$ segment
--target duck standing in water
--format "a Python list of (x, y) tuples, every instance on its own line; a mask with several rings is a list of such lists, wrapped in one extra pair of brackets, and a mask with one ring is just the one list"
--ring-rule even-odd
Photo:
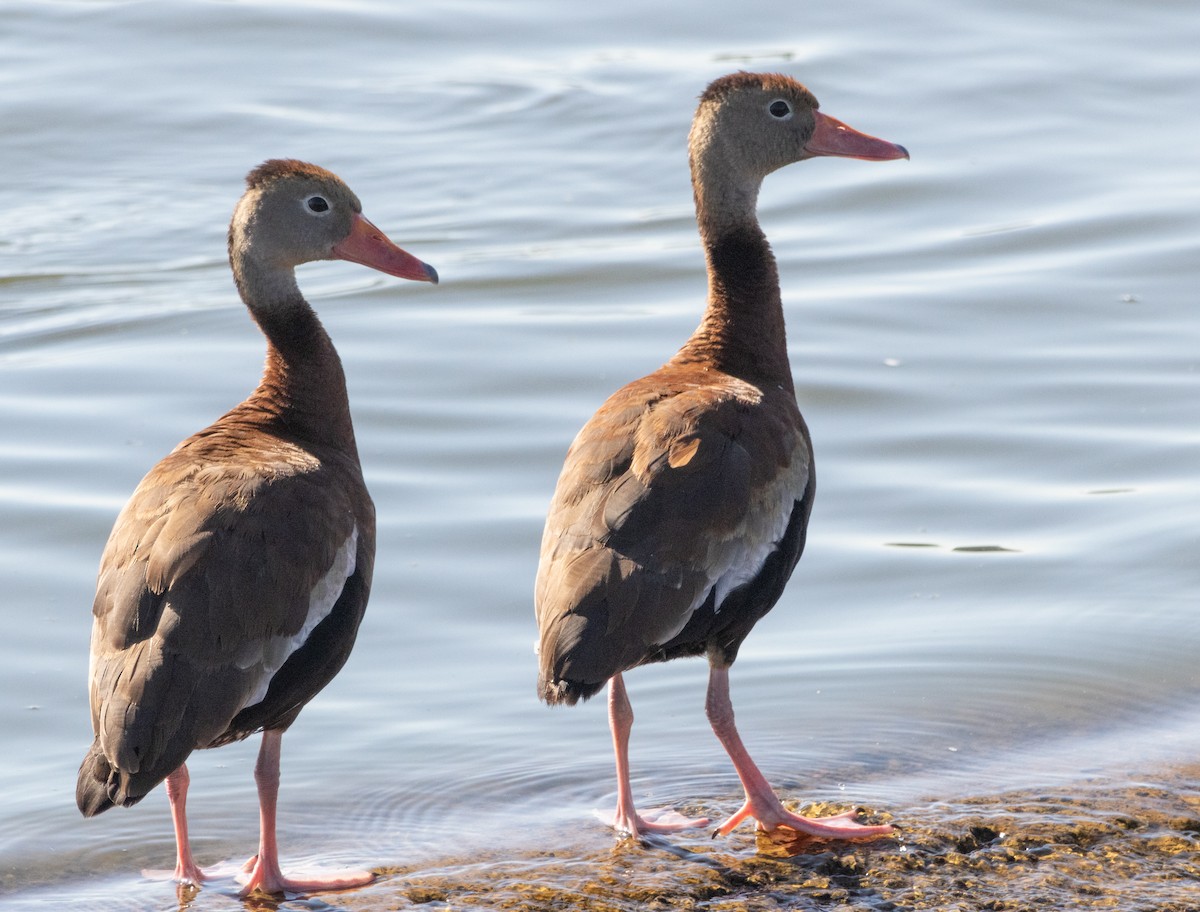
[(805, 87), (787, 76), (738, 73), (715, 80), (701, 96), (688, 143), (698, 225), (706, 258), (709, 287), (707, 307), (698, 328), (668, 363), (614, 393), (579, 432), (566, 457), (545, 525), (535, 592), (539, 637), (539, 696), (549, 704), (573, 704), (607, 687), (618, 782), (614, 827), (632, 835), (669, 832), (708, 823), (669, 811), (641, 816), (634, 807), (627, 748), (633, 717), (622, 674), (639, 665), (704, 654), (711, 665), (705, 711), (746, 792), (743, 806), (716, 829), (723, 835), (750, 817), (765, 831), (784, 826), (825, 839), (885, 836), (892, 827), (861, 825), (853, 812), (815, 820), (787, 811), (749, 755), (736, 729), (729, 689), (729, 669), (750, 629), (775, 605), (802, 553), (815, 489), (810, 436), (798, 408), (788, 359), (777, 267), (755, 211), (764, 176), (788, 164), (823, 155), (878, 161), (909, 158), (904, 147), (863, 134), (819, 111), (817, 101)]
[(342, 365), (329, 336), (296, 284), (295, 267), (315, 260), (344, 259), (402, 278), (437, 283), (436, 271), (396, 246), (363, 215), (359, 200), (337, 176), (321, 167), (292, 160), (270, 160), (251, 172), (229, 229), (229, 255), (238, 291), (267, 340), (266, 366), (259, 386), (247, 400), (180, 444), (144, 477), (115, 523), (100, 563), (91, 643), (90, 702), (95, 740), (78, 770), (77, 803), (84, 816), (136, 803), (165, 779), (177, 842), (176, 880), (198, 884), (206, 879), (189, 846), (185, 806), (189, 779), (185, 762), (191, 753), (264, 733), (255, 772), (260, 804), (260, 850), (245, 868), (243, 892), (306, 892), (359, 886), (374, 879), (368, 871), (284, 876), (277, 861), (276, 818), (281, 737), (303, 708), (336, 674), (350, 655), (370, 592), (375, 546), (375, 513), (360, 468)]

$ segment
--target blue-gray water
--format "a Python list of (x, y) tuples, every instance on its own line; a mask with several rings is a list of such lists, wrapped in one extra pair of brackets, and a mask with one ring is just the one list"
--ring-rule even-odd
[[(176, 443), (246, 395), (261, 371), (262, 341), (231, 288), (223, 235), (245, 171), (267, 157), (309, 158), (343, 175), (378, 226), (441, 272), (441, 287), (414, 286), (341, 263), (304, 266), (300, 281), (333, 335), (347, 369), (361, 455), (381, 521), (375, 590), (353, 659), (284, 739), (281, 833), (284, 860), (438, 872), (479, 850), (523, 860), (547, 845), (583, 860), (613, 839), (589, 814), (614, 799), (603, 701), (552, 712), (535, 701), (531, 586), (544, 511), (569, 439), (611, 390), (663, 362), (696, 325), (705, 291), (686, 166), (685, 140), (696, 97), (710, 79), (734, 69), (782, 70), (809, 84), (829, 114), (910, 148), (912, 162), (812, 161), (768, 178), (759, 211), (780, 263), (797, 391), (815, 440), (820, 481), (807, 552), (782, 601), (747, 641), (732, 677), (745, 740), (788, 798), (864, 804), (896, 818), (1011, 789), (1063, 789), (1095, 776), (1121, 784), (1193, 761), (1200, 749), (1198, 567), (1200, 365), (1200, 15), (1173, 0), (1042, 3), (666, 3), (263, 3), (7, 3), (0, 38), (0, 149), (6, 214), (0, 221), (0, 730), (0, 908), (174, 908), (175, 888), (139, 875), (171, 864), (173, 845), (164, 794), (85, 822), (73, 806), (74, 774), (90, 738), (85, 681), (95, 565), (114, 516), (143, 473)], [(737, 808), (737, 781), (703, 717), (704, 663), (680, 662), (632, 673), (634, 787), (645, 803), (692, 803), (717, 815)], [(191, 822), (201, 863), (248, 857), (255, 847), (254, 741), (192, 758)], [(220, 889), (203, 891), (191, 909), (237, 907)]]

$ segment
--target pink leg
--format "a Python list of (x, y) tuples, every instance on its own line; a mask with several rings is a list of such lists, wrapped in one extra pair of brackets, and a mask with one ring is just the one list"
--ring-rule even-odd
[(851, 839), (891, 835), (893, 828), (887, 825), (867, 826), (857, 823), (855, 811), (823, 818), (807, 818), (787, 811), (749, 755), (736, 729), (729, 689), (728, 666), (711, 665), (706, 704), (706, 712), (713, 729), (729, 755), (745, 791), (745, 801), (742, 807), (719, 827), (715, 834), (726, 835), (748, 817), (758, 820), (758, 829), (768, 831), (784, 826), (814, 836), (830, 839)]
[(668, 833), (708, 825), (708, 818), (687, 818), (668, 808), (660, 808), (647, 811), (644, 817), (638, 814), (635, 807), (630, 779), (628, 755), (628, 743), (634, 717), (621, 674), (617, 673), (609, 682), (609, 715), (614, 747), (618, 787), (617, 807), (610, 822), (614, 828), (635, 837), (645, 833)]
[(201, 884), (207, 877), (196, 863), (191, 851), (186, 818), (186, 797), (191, 777), (184, 763), (166, 778), (166, 790), (171, 810), (177, 848), (177, 862), (173, 875), (174, 881), (182, 883)]
[(265, 730), (255, 770), (255, 779), (258, 787), (260, 807), (260, 841), (258, 855), (247, 863), (241, 894), (245, 896), (255, 891), (267, 893), (303, 893), (351, 888), (373, 882), (375, 875), (367, 871), (344, 871), (320, 875), (285, 877), (279, 867), (276, 822), (277, 801), (280, 778), (280, 757), (282, 732), (278, 730)]

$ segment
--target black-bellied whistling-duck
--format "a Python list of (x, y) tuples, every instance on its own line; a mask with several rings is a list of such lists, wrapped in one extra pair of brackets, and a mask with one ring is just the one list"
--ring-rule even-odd
[(192, 751), (228, 743), (264, 732), (254, 776), (259, 790), (261, 824), (259, 852), (244, 871), (244, 893), (339, 889), (370, 882), (371, 872), (284, 876), (279, 867), (275, 825), (281, 737), (305, 705), (336, 675), (350, 654), (370, 591), (375, 547), (375, 511), (362, 477), (341, 362), (325, 329), (297, 286), (294, 267), (313, 260), (346, 259), (401, 278), (437, 282), (436, 271), (396, 246), (362, 215), (360, 201), (337, 176), (322, 168), (293, 160), (269, 160), (251, 172), (229, 228), (229, 254), (238, 291), (268, 341), (264, 376), (252, 395), (209, 427), (183, 441), (146, 475), (115, 522), (100, 563), (91, 643), (90, 702), (95, 741), (81, 764), (77, 786), (78, 807), (88, 818), (115, 805), (132, 806), (165, 778), (178, 847), (175, 879), (196, 884), (206, 879), (189, 846), (185, 807), (189, 779), (185, 762)]
[(677, 354), (659, 370), (616, 391), (584, 426), (569, 449), (545, 525), (535, 596), (539, 630), (539, 696), (551, 705), (593, 697), (607, 682), (618, 782), (614, 827), (626, 833), (670, 832), (707, 823), (668, 810), (640, 816), (634, 806), (628, 767), (628, 742), (633, 716), (621, 674), (643, 664), (705, 654), (710, 664), (706, 712), (744, 787), (745, 803), (716, 830), (724, 835), (749, 816), (765, 831), (784, 826), (825, 838), (874, 837), (892, 832), (889, 826), (861, 826), (853, 812), (814, 820), (787, 812), (745, 749), (734, 724), (727, 674), (745, 636), (778, 600), (802, 552), (815, 489), (810, 436), (798, 408), (788, 358), (776, 263), (755, 213), (762, 178), (787, 164), (822, 155), (878, 160), (908, 158), (905, 148), (858, 132), (817, 110), (818, 102), (806, 88), (787, 76), (738, 73), (715, 80), (701, 96), (688, 143), (695, 201), (709, 277), (708, 303), (701, 324)]

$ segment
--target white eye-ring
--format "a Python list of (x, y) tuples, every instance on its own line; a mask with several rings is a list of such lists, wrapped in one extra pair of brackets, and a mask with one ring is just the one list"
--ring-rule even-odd
[(304, 205), (306, 210), (316, 215), (323, 215), (329, 212), (331, 208), (326, 198), (318, 194), (313, 194), (304, 199)]
[(791, 105), (786, 101), (782, 99), (775, 99), (768, 104), (768, 111), (772, 117), (778, 120), (787, 120), (791, 118), (793, 113)]

